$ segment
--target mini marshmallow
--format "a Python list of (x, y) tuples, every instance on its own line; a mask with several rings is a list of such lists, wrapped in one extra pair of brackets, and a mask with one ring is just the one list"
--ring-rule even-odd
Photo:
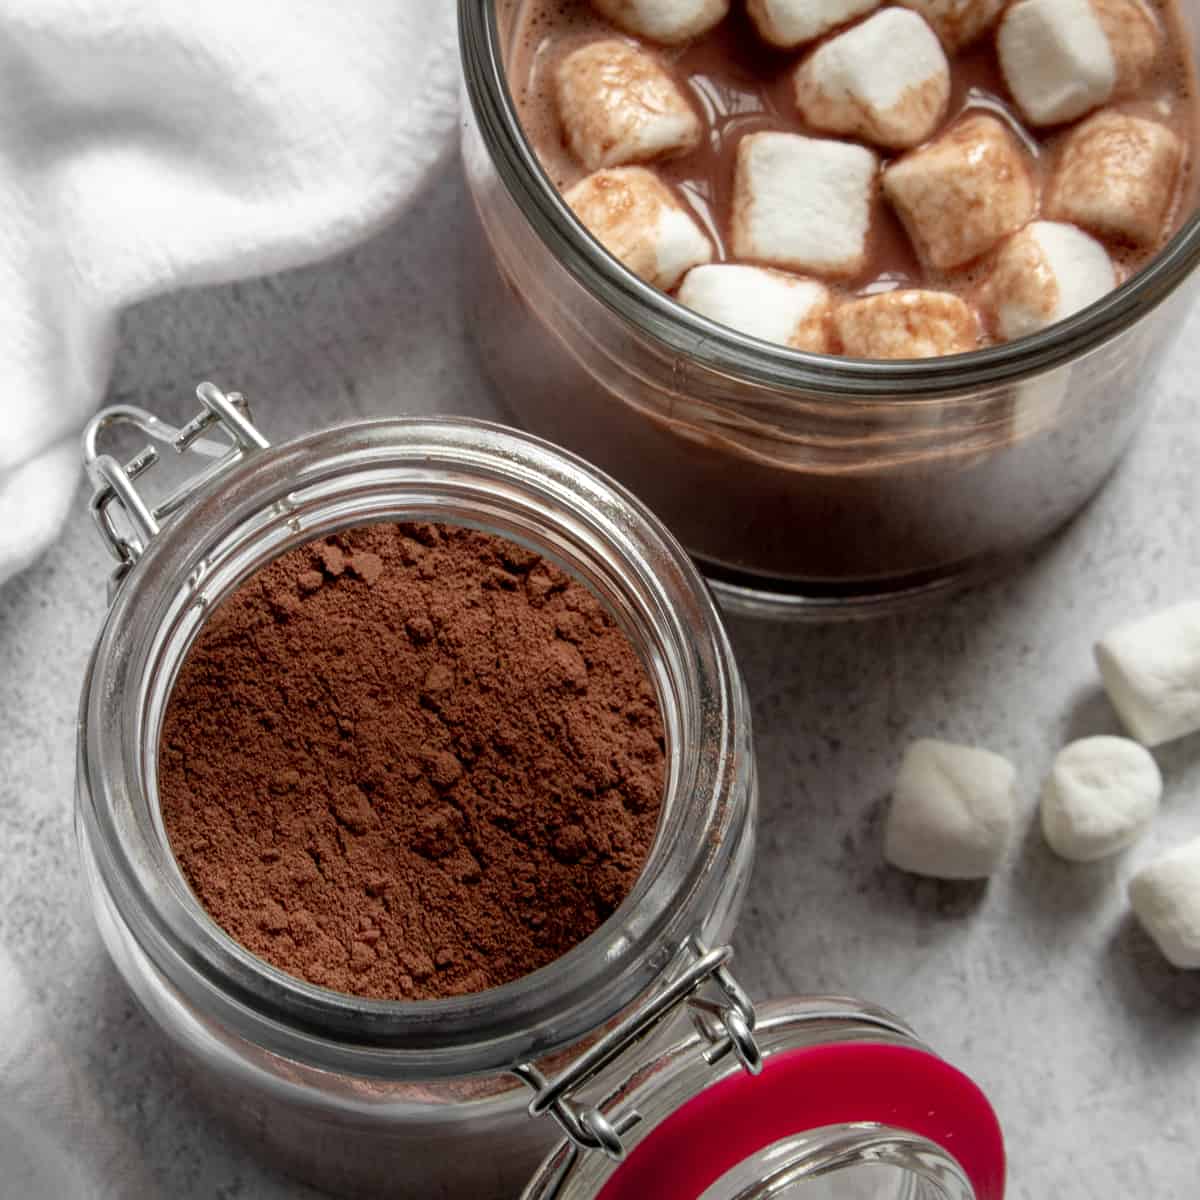
[(679, 44), (706, 33), (724, 19), (729, 10), (729, 0), (591, 0), (592, 6), (603, 16), (625, 31), (667, 45)]
[(1025, 336), (1072, 315), (1112, 291), (1117, 285), (1116, 273), (1105, 247), (1072, 225), (1036, 220), (1006, 241), (997, 257), (983, 292), (998, 336), (1005, 341)]
[(1040, 811), (1042, 830), (1049, 845), (1058, 855), (1073, 862), (1090, 862), (1109, 856), (1131, 845), (1146, 832), (1158, 811), (1163, 789), (1162, 776), (1153, 757), (1140, 744), (1121, 737), (1099, 736), (1078, 740), (1060, 751), (1043, 788)]
[(1145, 746), (1155, 746), (1200, 730), (1200, 602), (1181, 605), (1126, 625), (1106, 634), (1095, 647), (1095, 656), (1107, 694), (1127, 730)]
[(623, 167), (603, 170), (590, 174), (565, 193), (564, 198), (588, 230), (624, 265), (647, 282), (664, 290), (672, 289), (690, 268), (712, 260), (712, 243), (666, 185), (652, 171), (641, 167)]
[(1073, 120), (1117, 97), (1136, 91), (1159, 52), (1162, 39), (1156, 20), (1140, 0), (1021, 0), (1005, 11), (997, 35), (997, 52), (1005, 80), (1023, 114), (1034, 125), (1049, 125)]
[(844, 355), (871, 359), (915, 359), (960, 353), (975, 349), (979, 346), (978, 322), (972, 309), (959, 297), (949, 293), (913, 289), (889, 291), (844, 303), (835, 310), (834, 322)]
[(873, 152), (856, 145), (785, 133), (765, 132), (744, 136), (739, 144), (732, 216), (732, 245), (735, 256), (822, 275), (852, 275), (864, 266), (878, 161)]
[(757, 338), (816, 353), (830, 353), (830, 293), (823, 285), (778, 271), (741, 265), (718, 264), (698, 267), (689, 272), (677, 294), (681, 303), (709, 318)]
[(920, 14), (929, 24), (949, 53), (954, 54), (977, 40), (993, 26), (1008, 0), (898, 0), (906, 7)]
[(1186, 153), (1182, 140), (1162, 124), (1114, 111), (1103, 111), (1083, 122), (1066, 137), (1048, 188), (1045, 213), (1053, 219), (1074, 223), (1098, 235), (1146, 246), (1156, 245), (1165, 233), (1175, 200), (1177, 183)]
[(812, 40), (836, 27), (879, 7), (880, 0), (747, 0), (747, 8), (762, 38), (776, 47), (788, 49)]
[(1200, 839), (1196, 839), (1162, 856), (1139, 871), (1129, 883), (1128, 892), (1134, 913), (1167, 959), (1176, 967), (1188, 969), (1200, 968)]
[(897, 776), (885, 830), (884, 854), (887, 861), (905, 871), (945, 879), (976, 879), (991, 875), (1002, 862), (1012, 838), (1016, 814), (1014, 794), (1015, 770), (1005, 758), (985, 750), (924, 738), (910, 745)]
[(555, 74), (558, 111), (570, 150), (589, 170), (647, 161), (696, 149), (702, 134), (701, 121), (671, 77), (651, 55), (623, 41), (612, 39), (591, 43), (564, 57)]
[(980, 114), (959, 122), (931, 143), (902, 157), (883, 172), (883, 189), (904, 224), (922, 260), (936, 270), (958, 267), (993, 248), (1002, 238), (1022, 227), (1032, 217), (1037, 201), (1036, 186), (1023, 151), (1013, 134), (997, 118)]
[(950, 70), (943, 47), (922, 17), (904, 8), (889, 8), (824, 43), (802, 63), (794, 75), (796, 102), (808, 123), (822, 130), (857, 135), (887, 148), (910, 148), (929, 138), (944, 115), (950, 94)]

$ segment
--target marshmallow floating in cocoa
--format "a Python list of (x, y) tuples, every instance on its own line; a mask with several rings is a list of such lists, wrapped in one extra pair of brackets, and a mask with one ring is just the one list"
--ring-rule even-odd
[(1159, 52), (1162, 39), (1155, 18), (1139, 0), (1022, 0), (1005, 11), (997, 33), (997, 52), (1004, 77), (1024, 117), (1034, 125), (1050, 125), (1076, 119), (1113, 99), (1137, 89)]
[(679, 302), (707, 317), (753, 337), (816, 353), (828, 353), (830, 349), (830, 294), (827, 288), (816, 282), (775, 270), (734, 264), (712, 264), (695, 268), (687, 274), (678, 292)]
[(965, 352), (979, 347), (979, 328), (974, 312), (962, 299), (951, 293), (917, 289), (900, 289), (846, 302), (834, 311), (834, 324), (844, 354), (856, 357), (879, 359), (918, 359)]
[(725, 18), (729, 10), (729, 0), (591, 0), (592, 5), (600, 14), (625, 31), (667, 45), (679, 44), (706, 33)]
[(955, 53), (976, 41), (993, 26), (1008, 0), (898, 0), (902, 5), (920, 14), (938, 36), (948, 52)]
[(601, 170), (589, 175), (566, 192), (563, 197), (590, 232), (624, 265), (647, 282), (666, 291), (674, 287), (690, 268), (710, 261), (713, 253), (711, 242), (674, 194), (651, 170), (641, 167), (624, 167)]
[(1040, 810), (1042, 830), (1049, 845), (1058, 855), (1070, 861), (1087, 862), (1102, 859), (1129, 846), (1146, 832), (1158, 811), (1164, 784), (1155, 760), (1144, 747), (1126, 737), (1096, 736), (1075, 741), (1059, 752), (1043, 788)]
[(1031, 334), (1075, 313), (1112, 291), (1117, 285), (1116, 273), (1105, 247), (1073, 225), (1036, 220), (1003, 243), (984, 288), (984, 301), (998, 337), (1006, 341)]
[(1037, 201), (1036, 185), (1025, 154), (1014, 135), (995, 117), (977, 114), (959, 122), (928, 145), (904, 155), (883, 172), (883, 190), (903, 222), (923, 262), (939, 271), (959, 267), (993, 248), (1004, 237), (1021, 228), (1033, 216)]
[(884, 855), (892, 865), (912, 873), (945, 879), (972, 879), (988, 877), (1000, 866), (1011, 843), (1015, 820), (1014, 767), (1004, 758), (986, 750), (924, 738), (910, 745), (897, 776), (885, 830)]
[(1153, 246), (1163, 238), (1174, 205), (1177, 185), (1186, 152), (1183, 142), (1174, 132), (1156, 122), (1116, 111), (1100, 111), (1068, 133), (1047, 191), (1046, 214), (1053, 219), (1074, 223), (1099, 236), (1128, 242), (1141, 246)]
[(1130, 882), (1128, 892), (1132, 908), (1139, 921), (1168, 960), (1177, 967), (1188, 969), (1200, 968), (1200, 837), (1162, 856), (1139, 871)]
[(1096, 644), (1095, 654), (1105, 689), (1127, 730), (1145, 746), (1155, 746), (1200, 730), (1200, 603), (1187, 603), (1114, 629)]
[(815, 39), (856, 17), (863, 15), (879, 7), (880, 0), (747, 0), (747, 9), (761, 37), (770, 44), (783, 49), (789, 49)]
[(648, 53), (618, 38), (590, 43), (564, 57), (554, 74), (559, 115), (570, 151), (590, 170), (644, 162), (695, 149), (703, 133), (700, 119), (667, 71)]
[(732, 221), (733, 252), (737, 257), (820, 275), (839, 276), (852, 275), (864, 267), (878, 159), (870, 150), (853, 144), (786, 133), (766, 132), (744, 136), (739, 144)]
[(945, 114), (950, 92), (950, 68), (942, 45), (923, 18), (905, 8), (888, 8), (823, 43), (800, 65), (795, 75), (795, 99), (806, 120), (818, 129), (859, 136), (883, 147), (900, 149), (912, 147), (930, 137)]

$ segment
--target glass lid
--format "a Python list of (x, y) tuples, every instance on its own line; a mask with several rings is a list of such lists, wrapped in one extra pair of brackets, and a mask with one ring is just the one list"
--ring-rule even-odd
[(693, 1013), (693, 1023), (624, 1080), (600, 1082), (592, 1109), (621, 1131), (622, 1158), (563, 1142), (545, 1161), (523, 1195), (523, 1200), (846, 1200), (1002, 1200), (1006, 1164), (1001, 1132), (990, 1104), (975, 1084), (918, 1042), (909, 1028), (887, 1012), (840, 997), (779, 1000), (760, 1006), (752, 1034), (761, 1054), (761, 1072), (749, 1073), (733, 1054), (714, 1064), (713, 1035)]

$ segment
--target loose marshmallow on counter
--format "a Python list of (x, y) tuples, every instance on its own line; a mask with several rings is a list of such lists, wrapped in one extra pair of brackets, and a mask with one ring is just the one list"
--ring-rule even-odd
[(848, 356), (872, 359), (909, 359), (935, 357), (974, 350), (979, 346), (978, 322), (972, 309), (959, 297), (950, 293), (914, 289), (890, 291), (843, 303), (834, 312), (834, 322), (842, 352)]
[(948, 52), (953, 54), (974, 42), (990, 29), (1004, 8), (1008, 0), (898, 0), (901, 4), (921, 14), (937, 35)]
[(1128, 893), (1134, 913), (1167, 959), (1176, 967), (1191, 969), (1200, 968), (1200, 839), (1195, 839), (1153, 861), (1134, 875), (1129, 884)]
[(812, 40), (840, 25), (877, 8), (882, 0), (747, 0), (747, 8), (762, 38), (772, 45), (786, 49), (791, 48)]
[(1186, 603), (1117, 628), (1104, 636), (1095, 647), (1095, 655), (1106, 692), (1127, 730), (1145, 746), (1155, 746), (1200, 730), (1200, 603)]
[(697, 147), (703, 130), (700, 119), (673, 80), (652, 55), (623, 41), (612, 39), (590, 43), (564, 57), (555, 74), (558, 111), (570, 150), (589, 170), (647, 161), (673, 154), (685, 153)]
[(931, 136), (945, 112), (950, 92), (950, 68), (940, 42), (921, 16), (904, 8), (888, 8), (820, 45), (800, 66), (794, 75), (797, 105), (808, 122), (819, 129), (857, 135), (887, 148), (910, 148)]
[(1164, 235), (1175, 201), (1177, 184), (1186, 151), (1182, 140), (1162, 124), (1115, 111), (1103, 111), (1086, 120), (1067, 135), (1046, 193), (1046, 216), (1076, 224), (1098, 235), (1146, 246), (1156, 245)]
[(653, 172), (640, 166), (599, 170), (583, 179), (564, 194), (564, 199), (591, 233), (628, 268), (649, 283), (665, 290), (673, 288), (690, 268), (711, 261), (713, 250), (708, 238), (670, 190)]
[(1025, 336), (1072, 315), (1112, 291), (1117, 285), (1116, 273), (1105, 247), (1074, 226), (1046, 221), (1034, 221), (1006, 241), (999, 253), (983, 291), (997, 334), (1005, 341)]
[(1139, 0), (1021, 0), (1005, 11), (997, 35), (997, 51), (1003, 75), (1022, 113), (1034, 125), (1049, 125), (1073, 120), (1116, 97), (1135, 91), (1159, 52), (1162, 38), (1155, 18)]
[(687, 274), (677, 294), (681, 303), (709, 318), (757, 338), (816, 353), (830, 353), (830, 293), (823, 285), (775, 270), (730, 264), (714, 264), (695, 268)]
[(1022, 227), (1033, 215), (1037, 201), (1036, 185), (1026, 157), (1014, 135), (996, 117), (977, 114), (959, 122), (927, 146), (905, 155), (883, 171), (883, 189), (905, 226), (923, 262), (939, 271), (958, 267), (988, 251), (1004, 237)]
[(837, 276), (852, 275), (864, 267), (878, 162), (873, 152), (856, 145), (786, 133), (766, 132), (744, 136), (739, 144), (731, 225), (733, 252), (738, 257), (822, 275)]
[(1141, 745), (1123, 737), (1099, 736), (1078, 740), (1060, 751), (1043, 788), (1040, 813), (1043, 832), (1048, 844), (1058, 855), (1073, 862), (1091, 862), (1110, 855), (1129, 846), (1146, 832), (1158, 811), (1164, 784), (1156, 761)]
[(1015, 823), (1014, 768), (1005, 758), (985, 750), (924, 738), (910, 745), (897, 776), (885, 829), (884, 856), (890, 864), (912, 873), (946, 879), (976, 879), (991, 875), (1002, 862), (1010, 844)]
[(729, 0), (591, 0), (592, 6), (603, 16), (625, 31), (667, 45), (679, 44), (706, 33), (724, 19), (729, 10)]

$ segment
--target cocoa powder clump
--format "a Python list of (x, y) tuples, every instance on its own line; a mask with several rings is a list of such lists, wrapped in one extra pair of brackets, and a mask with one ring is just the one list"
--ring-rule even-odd
[(626, 896), (647, 858), (657, 823), (664, 781), (664, 738), (654, 689), (635, 650), (590, 590), (535, 553), (495, 536), (455, 526), (384, 523), (360, 527), (288, 552), (241, 585), (208, 619), (181, 667), (165, 716), (160, 748), (159, 799), (170, 843), (188, 882), (213, 918), (248, 949), (291, 974), (339, 991), (374, 998), (434, 999), (496, 987), (548, 964), (594, 931)]

